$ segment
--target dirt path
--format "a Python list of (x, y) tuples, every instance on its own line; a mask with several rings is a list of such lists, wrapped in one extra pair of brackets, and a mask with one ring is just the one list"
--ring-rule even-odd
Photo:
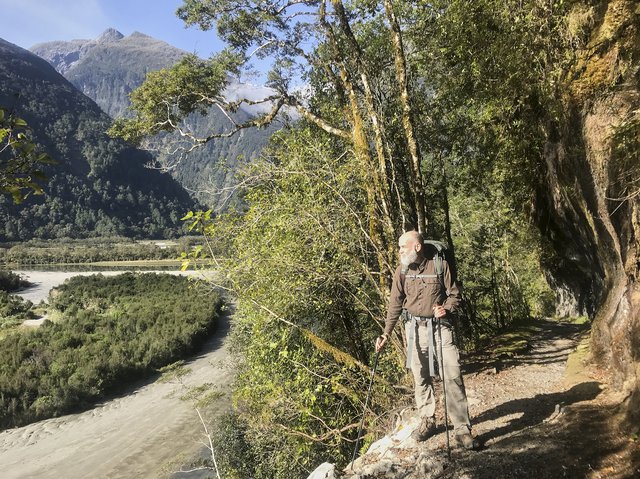
[(567, 389), (566, 366), (568, 355), (575, 350), (579, 334), (585, 330), (585, 326), (568, 323), (555, 323), (549, 322), (544, 324), (544, 329), (533, 338), (528, 351), (509, 357), (499, 358), (483, 357), (467, 364), (465, 378), (470, 405), (470, 413), (473, 420), (474, 433), (488, 447), (511, 435), (551, 417), (556, 411), (556, 407), (561, 408), (571, 403), (594, 398), (601, 392), (597, 382), (587, 382), (575, 390)]
[[(76, 479), (97, 478), (121, 479), (167, 477), (169, 473), (179, 469), (181, 461), (190, 458), (202, 448), (202, 429), (196, 412), (190, 404), (179, 399), (180, 387), (174, 383), (156, 382), (141, 386), (125, 396), (110, 400), (89, 411), (43, 421), (0, 433), (0, 476), (4, 479), (55, 478)], [(192, 372), (183, 379), (186, 386), (215, 383), (219, 391), (225, 391), (234, 374), (227, 360), (228, 353), (225, 341), (229, 327), (228, 318), (224, 318), (216, 335), (205, 346), (201, 354), (186, 364)], [(228, 407), (229, 400), (225, 393), (216, 406), (220, 411)]]
[[(367, 454), (356, 462), (354, 473), (345, 474), (347, 478), (363, 477), (417, 479), (515, 479), (526, 478), (547, 479), (564, 478), (613, 479), (640, 478), (640, 444), (620, 426), (622, 418), (616, 407), (624, 400), (601, 381), (605, 374), (592, 367), (585, 367), (575, 352), (581, 337), (587, 337), (587, 327), (566, 322), (537, 322), (541, 330), (534, 335), (528, 349), (515, 356), (495, 357), (489, 354), (466, 359), (464, 376), (474, 434), (483, 446), (477, 451), (467, 451), (456, 447), (451, 434), (452, 454), (447, 458), (444, 419), (440, 408), (438, 433), (423, 443), (416, 443), (409, 435), (419, 421), (407, 411), (402, 427), (372, 446)], [(436, 390), (437, 397), (441, 397), (441, 391)]]
[[(580, 363), (580, 354), (574, 354), (581, 338), (588, 338), (588, 329), (584, 326), (563, 322), (542, 322), (542, 331), (535, 335), (528, 351), (520, 355), (507, 358), (478, 358), (478, 362), (468, 363), (469, 372), (465, 376), (469, 397), (474, 432), (484, 445), (483, 450), (472, 452), (455, 449), (452, 460), (442, 477), (452, 479), (500, 478), (504, 479), (534, 477), (541, 479), (562, 478), (614, 479), (640, 477), (639, 447), (628, 439), (619, 426), (621, 418), (617, 413), (617, 406), (623, 400), (602, 381), (603, 375), (596, 369)], [(444, 433), (433, 440), (444, 447)]]
[(541, 478), (572, 478), (607, 479), (640, 477), (640, 448), (625, 433), (620, 426), (622, 418), (616, 409), (623, 399), (601, 380), (605, 375), (592, 366), (586, 367), (580, 361), (580, 354), (574, 354), (580, 337), (587, 338), (588, 331), (582, 326), (561, 322), (545, 322), (543, 331), (536, 335), (529, 351), (519, 356), (495, 362), (480, 361), (478, 370), (469, 374), (465, 378), (472, 403), (470, 407), (475, 433), (484, 444), (484, 448), (478, 452), (455, 451), (453, 466), (441, 477), (452, 478), (483, 478), (487, 477), (514, 478), (532, 477)]

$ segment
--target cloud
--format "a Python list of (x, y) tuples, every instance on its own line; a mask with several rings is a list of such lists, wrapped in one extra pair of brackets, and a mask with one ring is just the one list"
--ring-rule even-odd
[(82, 38), (94, 38), (109, 26), (109, 20), (98, 0), (0, 0), (0, 10), (3, 16), (1, 36), (8, 41), (27, 48), (37, 43), (54, 40), (68, 40)]

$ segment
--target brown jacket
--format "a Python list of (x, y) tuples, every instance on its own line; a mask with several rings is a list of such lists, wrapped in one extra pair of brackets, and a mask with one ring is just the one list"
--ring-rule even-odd
[(390, 335), (397, 322), (403, 308), (415, 316), (433, 316), (433, 307), (437, 304), (442, 304), (449, 314), (458, 312), (461, 300), (460, 290), (451, 273), (448, 263), (443, 260), (443, 272), (444, 292), (439, 279), (436, 274), (434, 262), (432, 259), (425, 259), (419, 264), (411, 264), (405, 274), (402, 274), (402, 266), (398, 267), (394, 275), (384, 333)]

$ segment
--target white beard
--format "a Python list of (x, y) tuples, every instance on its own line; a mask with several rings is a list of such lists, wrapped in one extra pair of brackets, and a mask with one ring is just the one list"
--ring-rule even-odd
[(400, 256), (400, 261), (402, 265), (402, 266), (407, 267), (412, 264), (417, 262), (418, 258), (418, 253), (414, 250), (409, 253)]

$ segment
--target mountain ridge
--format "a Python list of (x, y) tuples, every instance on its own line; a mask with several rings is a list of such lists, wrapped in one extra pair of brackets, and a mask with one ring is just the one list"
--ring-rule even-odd
[[(128, 94), (143, 81), (147, 72), (164, 68), (176, 62), (187, 53), (162, 41), (139, 32), (126, 36), (110, 27), (95, 39), (87, 40), (57, 41), (40, 43), (31, 47), (30, 51), (47, 61), (60, 73), (86, 95), (93, 99), (108, 114), (113, 118), (125, 115), (128, 104)], [(108, 81), (113, 77), (122, 79), (120, 88), (113, 89), (109, 95), (95, 93), (103, 90)], [(125, 55), (131, 51), (133, 55)]]
[(112, 121), (93, 100), (84, 95), (42, 58), (5, 40), (0, 39), (0, 106), (26, 121), (32, 130), (34, 141), (55, 160), (59, 163), (45, 170), (50, 179), (45, 188), (46, 196), (31, 196), (22, 205), (12, 205), (6, 197), (0, 197), (0, 241), (21, 240), (32, 238), (80, 237), (108, 235), (118, 235), (134, 237), (175, 236), (181, 231), (180, 217), (197, 204), (176, 181), (168, 176), (144, 167), (151, 159), (149, 154), (131, 147), (123, 141), (107, 137), (106, 131)]
[[(92, 99), (113, 118), (130, 115), (128, 94), (142, 84), (147, 72), (170, 67), (188, 53), (140, 32), (125, 36), (111, 27), (94, 40), (73, 40), (69, 42), (53, 42), (41, 43), (31, 48), (33, 52), (48, 61), (77, 88)], [(228, 207), (230, 199), (212, 194), (212, 190), (219, 191), (232, 186), (235, 181), (235, 173), (242, 161), (250, 161), (259, 155), (271, 136), (279, 127), (274, 124), (262, 129), (253, 129), (225, 138), (216, 139), (191, 152), (186, 160), (177, 154), (168, 153), (167, 145), (177, 138), (168, 134), (151, 141), (149, 149), (155, 151), (155, 164), (172, 166), (168, 171), (200, 201), (219, 210)], [(196, 114), (190, 118), (191, 126), (197, 134), (205, 136), (210, 132), (220, 133), (229, 129), (231, 125), (228, 118), (216, 108), (212, 108), (206, 118)], [(272, 91), (266, 87), (241, 83), (231, 77), (227, 92), (230, 101), (245, 97), (255, 100), (267, 97)], [(235, 116), (236, 121), (243, 122), (263, 112), (266, 107), (241, 105)]]
[[(170, 67), (188, 53), (140, 32), (125, 36), (115, 29), (111, 28), (104, 31), (97, 39), (42, 43), (32, 47), (32, 51), (49, 62), (77, 88), (92, 99), (113, 118), (129, 115), (129, 94), (143, 82), (147, 72)], [(210, 142), (185, 155), (172, 152), (175, 148), (168, 148), (167, 144), (179, 143), (178, 135), (163, 135), (150, 141), (148, 146), (154, 155), (154, 164), (165, 169), (201, 202), (217, 210), (223, 210), (238, 202), (237, 197), (219, 194), (226, 188), (232, 190), (239, 164), (244, 161), (250, 161), (258, 157), (273, 133), (279, 129), (279, 125), (270, 125), (265, 128), (253, 128), (227, 138), (220, 138)], [(232, 126), (228, 117), (216, 108), (212, 108), (207, 116), (195, 115), (190, 116), (190, 125), (197, 135), (206, 136), (212, 132), (218, 134), (229, 130)], [(230, 78), (226, 93), (229, 100), (234, 101), (241, 97), (258, 100), (269, 96), (273, 91), (266, 87), (248, 84)], [(241, 105), (233, 116), (236, 121), (245, 122), (264, 112), (269, 105)]]

